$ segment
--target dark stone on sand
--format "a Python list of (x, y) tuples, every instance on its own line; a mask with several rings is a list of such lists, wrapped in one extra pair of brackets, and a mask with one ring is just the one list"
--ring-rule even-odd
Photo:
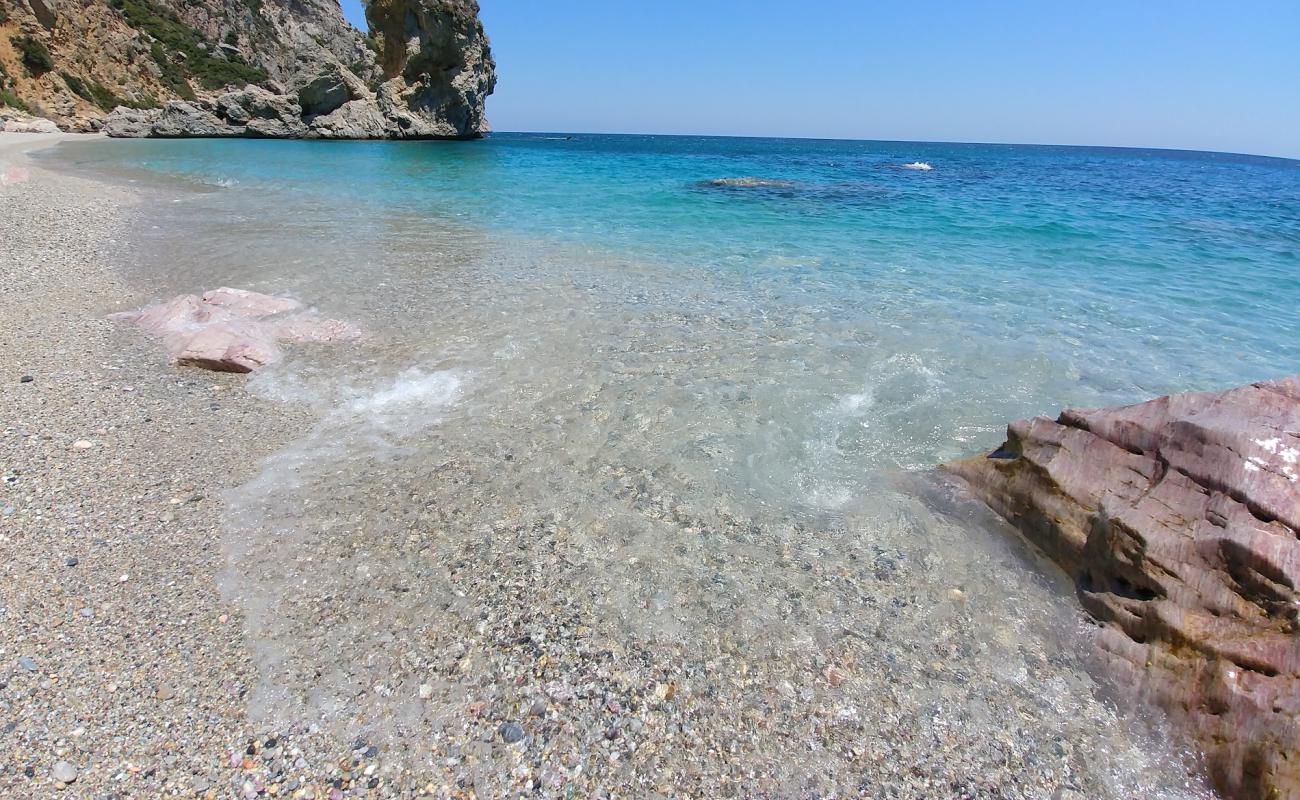
[(507, 743), (516, 743), (525, 739), (525, 733), (521, 726), (513, 722), (506, 722), (499, 727), (498, 731), (502, 739)]

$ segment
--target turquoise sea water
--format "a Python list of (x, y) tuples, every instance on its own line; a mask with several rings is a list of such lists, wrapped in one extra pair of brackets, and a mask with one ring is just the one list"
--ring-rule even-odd
[[(672, 671), (699, 658), (701, 674), (748, 676), (710, 683), (710, 703), (732, 720), (750, 713), (779, 722), (780, 735), (756, 730), (707, 768), (791, 786), (806, 796), (850, 796), (890, 784), (890, 759), (913, 759), (902, 739), (862, 732), (905, 729), (933, 745), (923, 773), (948, 786), (955, 770), (1001, 786), (1005, 796), (1040, 797), (1039, 778), (1065, 797), (1189, 797), (1199, 792), (1161, 731), (1111, 705), (1089, 659), (1081, 613), (1065, 588), (1008, 531), (930, 477), (935, 464), (995, 448), (1008, 421), (1065, 407), (1136, 401), (1171, 391), (1220, 388), (1300, 370), (1300, 162), (1218, 154), (1083, 148), (633, 136), (498, 134), (480, 143), (110, 141), (62, 147), (62, 164), (162, 187), (163, 199), (146, 205), (127, 269), (142, 289), (138, 301), (227, 284), (293, 296), (362, 325), (371, 335), (357, 347), (303, 349), (251, 381), (254, 391), (315, 407), (320, 424), (227, 498), (228, 597), (243, 605), (265, 680), (254, 696), (254, 714), (385, 736), (419, 764), (429, 738), (482, 684), (449, 676), (418, 709), (411, 702), (423, 650), (490, 641), (501, 596), (527, 587), (515, 625), (556, 642), (555, 609), (567, 609), (634, 663)], [(522, 703), (541, 675), (501, 681), (501, 696)], [(753, 683), (791, 691), (774, 707)], [(481, 790), (504, 786), (489, 765), (478, 778)], [(828, 664), (853, 676), (838, 686), (824, 681)], [(1035, 754), (1031, 769), (996, 744)], [(395, 691), (359, 696), (378, 680)], [(379, 591), (374, 574), (405, 588)], [(492, 565), (464, 578), (464, 562)]]
[[(1300, 161), (1206, 153), (1090, 148), (685, 137), (497, 134), (487, 141), (460, 145), (258, 142), (120, 142), (96, 151), (102, 159), (263, 194), (262, 202), (338, 204), (340, 225), (364, 226), (354, 215), (455, 221), (486, 230), (516, 233), (654, 260), (678, 281), (706, 271), (792, 295), (834, 294), (849, 299), (863, 316), (901, 319), (929, 331), (952, 328), (1001, 346), (1034, 340), (1047, 349), (1070, 343), (1077, 367), (1135, 397), (1176, 389), (1216, 387), (1300, 369)], [(750, 176), (782, 183), (773, 187), (701, 187), (703, 181)], [(898, 168), (916, 160), (935, 166), (930, 172)]]

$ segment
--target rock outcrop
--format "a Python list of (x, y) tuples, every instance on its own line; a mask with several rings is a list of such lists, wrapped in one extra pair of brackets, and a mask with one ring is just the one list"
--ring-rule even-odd
[(139, 311), (111, 315), (110, 319), (132, 323), (161, 339), (176, 364), (230, 372), (250, 372), (278, 361), (282, 356), (279, 341), (326, 343), (352, 341), (360, 338), (361, 332), (354, 326), (342, 321), (324, 318), (303, 308), (297, 301), (238, 289), (222, 288), (199, 295), (183, 295)]
[(1122, 682), (1138, 687), (1187, 727), (1204, 749), (1213, 782), (1226, 797), (1250, 799), (1300, 797), (1300, 481), (1300, 375), (1217, 393), (1191, 393), (1115, 409), (1067, 410), (1056, 420), (1037, 418), (1011, 424), (1006, 444), (990, 455), (948, 465), (987, 504), (1016, 526), (1074, 578), (1083, 607), (1101, 625), (1100, 645)]
[(476, 138), (488, 130), (483, 104), (495, 85), (495, 68), (474, 0), (385, 0), (368, 8), (372, 36), (366, 36), (346, 23), (336, 0), (97, 0), (0, 0), (0, 98), (54, 121), (67, 130), (106, 130), (111, 136), (330, 138)]
[(12, 133), (57, 133), (61, 131), (56, 124), (49, 120), (33, 116), (24, 112), (10, 111), (0, 111), (0, 131)]
[(495, 85), (495, 67), (484, 28), (479, 20), (477, 0), (370, 0), (365, 7), (369, 28), (381, 43), (380, 64), (385, 80), (385, 87), (397, 101), (388, 106), (397, 129), (403, 137), (452, 137), (481, 135), (490, 129), (484, 114), (484, 101)]

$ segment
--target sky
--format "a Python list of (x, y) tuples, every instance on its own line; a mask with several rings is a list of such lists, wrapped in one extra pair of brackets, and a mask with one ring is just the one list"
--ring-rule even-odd
[[(1195, 149), (1300, 157), (1300, 0), (1092, 0), (1086, 3), (1025, 0), (479, 0), (498, 68), (498, 85), (486, 108), (496, 131), (664, 133), (940, 141), (1078, 144)], [(364, 30), (360, 0), (343, 0), (345, 15)]]

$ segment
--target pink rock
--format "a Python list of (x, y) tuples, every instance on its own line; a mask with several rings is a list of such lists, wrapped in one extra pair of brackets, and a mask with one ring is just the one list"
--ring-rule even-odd
[(168, 347), (178, 365), (199, 367), (216, 371), (249, 372), (280, 360), (281, 352), (271, 332), (257, 322), (232, 320), (216, 322), (202, 327), (196, 332), (168, 339)]
[(218, 371), (249, 372), (277, 361), (283, 356), (277, 340), (322, 343), (352, 341), (361, 337), (361, 331), (350, 323), (324, 318), (314, 312), (302, 311), (302, 305), (296, 300), (224, 287), (199, 295), (183, 295), (142, 310), (110, 315), (110, 319), (130, 322), (163, 340), (168, 351), (178, 365), (195, 366)]
[(242, 317), (255, 318), (262, 318), (297, 310), (303, 306), (298, 301), (288, 298), (282, 298), (244, 290), (223, 287), (203, 293), (202, 298), (203, 303), (224, 308)]
[(275, 334), (278, 338), (294, 342), (307, 342), (324, 343), (354, 341), (360, 338), (362, 334), (359, 328), (347, 322), (324, 318), (312, 312), (306, 312), (286, 318), (275, 323)]
[(27, 169), (19, 167), (13, 167), (0, 173), (0, 186), (10, 185), (23, 182), (29, 180), (30, 174)]
[(1203, 745), (1212, 780), (1227, 798), (1300, 797), (1300, 538), (1300, 376), (1225, 391), (1183, 394), (1119, 408), (1066, 410), (1056, 421), (1041, 417), (1011, 424), (1006, 443), (991, 455), (946, 466), (1074, 577), (1082, 605), (1102, 626), (1099, 644), (1123, 683), (1137, 687), (1169, 712)]
[(160, 304), (138, 311), (110, 314), (109, 319), (134, 323), (147, 332), (159, 336), (195, 331), (209, 320), (211, 312), (196, 295), (182, 295)]

